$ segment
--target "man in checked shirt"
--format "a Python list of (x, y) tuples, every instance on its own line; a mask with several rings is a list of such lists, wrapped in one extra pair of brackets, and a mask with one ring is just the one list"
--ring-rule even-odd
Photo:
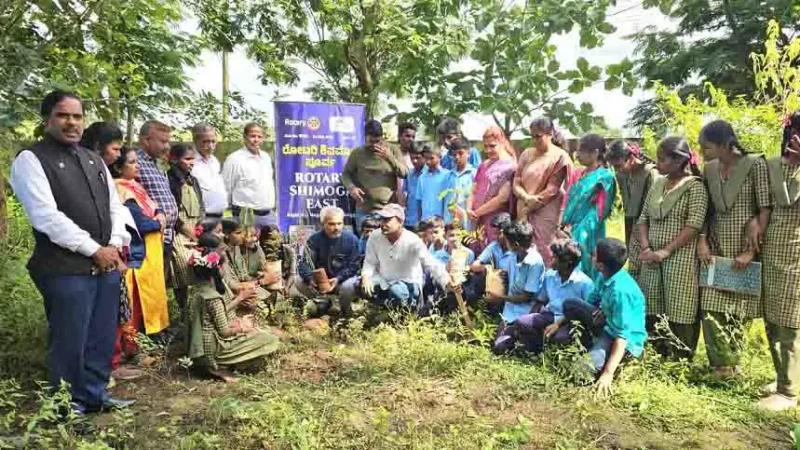
[(165, 157), (170, 148), (170, 136), (173, 129), (160, 121), (151, 120), (144, 123), (140, 129), (139, 140), (142, 148), (136, 150), (140, 169), (140, 183), (145, 189), (150, 197), (155, 201), (164, 212), (166, 217), (166, 224), (164, 230), (164, 263), (165, 273), (168, 278), (173, 246), (174, 228), (178, 218), (178, 206), (170, 190), (169, 182), (166, 173), (160, 164), (165, 164)]

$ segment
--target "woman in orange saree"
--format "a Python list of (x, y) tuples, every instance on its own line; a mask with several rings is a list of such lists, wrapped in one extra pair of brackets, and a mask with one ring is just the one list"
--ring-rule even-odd
[(513, 183), (513, 191), (516, 198), (516, 207), (517, 219), (529, 222), (533, 228), (535, 243), (547, 267), (552, 263), (552, 254), (550, 247), (554, 239), (556, 230), (559, 224), (564, 193), (564, 183), (567, 177), (568, 171), (572, 164), (569, 155), (562, 149), (552, 144), (552, 137), (555, 130), (553, 122), (549, 119), (541, 118), (533, 121), (530, 126), (530, 130), (533, 147), (524, 151), (520, 157)]

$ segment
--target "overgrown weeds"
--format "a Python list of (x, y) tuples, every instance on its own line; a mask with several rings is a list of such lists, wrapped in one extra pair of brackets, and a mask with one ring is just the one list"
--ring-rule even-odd
[(138, 399), (133, 411), (93, 417), (94, 432), (86, 435), (74, 418), (56, 419), (69, 400), (64, 386), (56, 395), (29, 380), (43, 379), (47, 329), (41, 301), (24, 268), (32, 244), (28, 225), (17, 203), (9, 198), (9, 239), (0, 245), (0, 287), (4, 293), (0, 303), (0, 448), (148, 449), (153, 448), (200, 449), (254, 448), (428, 449), (597, 448), (786, 448), (794, 444), (788, 435), (794, 417), (759, 412), (752, 407), (761, 385), (771, 380), (772, 372), (761, 322), (752, 325), (741, 343), (743, 376), (719, 382), (711, 376), (702, 347), (693, 361), (667, 362), (649, 348), (644, 357), (627, 363), (617, 376), (613, 398), (604, 402), (595, 402), (584, 350), (579, 345), (552, 347), (536, 358), (522, 353), (509, 357), (497, 357), (487, 349), (497, 325), (493, 318), (476, 312), (473, 331), (463, 328), (457, 316), (418, 319), (400, 314), (371, 329), (364, 317), (334, 322), (317, 330), (305, 330), (291, 307), (275, 310), (275, 320), (289, 329), (290, 340), (285, 351), (271, 360), (265, 372), (245, 377), (238, 386), (227, 386), (190, 378), (190, 362), (166, 351), (163, 344), (140, 338), (144, 352), (165, 355), (151, 370), (148, 378), (119, 386), (116, 395)]

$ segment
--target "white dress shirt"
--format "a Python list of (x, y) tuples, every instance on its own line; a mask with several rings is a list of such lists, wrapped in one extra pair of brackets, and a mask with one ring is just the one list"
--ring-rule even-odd
[(414, 233), (404, 229), (399, 238), (393, 245), (379, 229), (375, 229), (368, 239), (362, 271), (362, 278), (372, 279), (374, 284), (386, 289), (390, 283), (399, 281), (416, 284), (422, 289), (423, 283), (423, 268), (427, 269), (441, 287), (446, 287), (450, 282), (450, 277), (444, 265), (432, 255), (421, 239)]
[[(37, 157), (31, 151), (23, 150), (12, 163), (10, 183), (14, 192), (27, 214), (32, 227), (47, 236), (54, 244), (87, 257), (91, 257), (101, 248), (101, 244), (93, 240), (88, 232), (82, 229), (58, 209), (47, 177)], [(125, 242), (130, 242), (130, 236), (125, 227), (127, 208), (123, 206), (119, 199), (114, 182), (106, 168), (106, 176), (109, 192), (110, 210), (112, 229), (109, 245), (121, 248)]]
[(257, 156), (246, 148), (242, 148), (229, 155), (225, 161), (222, 176), (232, 205), (243, 208), (250, 208), (256, 210), (275, 209), (275, 189), (271, 159), (268, 153), (260, 150)]
[(207, 159), (198, 153), (191, 173), (199, 182), (203, 197), (204, 208), (207, 213), (220, 214), (224, 212), (228, 207), (228, 196), (225, 184), (221, 172), (221, 166), (218, 160), (214, 155), (210, 155)]

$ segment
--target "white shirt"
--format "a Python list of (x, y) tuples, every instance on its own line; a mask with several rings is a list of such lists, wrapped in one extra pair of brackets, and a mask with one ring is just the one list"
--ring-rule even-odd
[(219, 214), (224, 212), (228, 207), (228, 196), (225, 184), (221, 172), (221, 165), (218, 160), (213, 154), (206, 158), (199, 154), (195, 159), (195, 163), (191, 173), (198, 181), (202, 192), (204, 205), (206, 213)]
[[(30, 151), (24, 149), (12, 163), (10, 183), (14, 192), (27, 214), (32, 227), (49, 238), (52, 243), (71, 251), (90, 258), (101, 248), (101, 244), (93, 240), (88, 232), (84, 230), (59, 210), (46, 175), (37, 157)], [(130, 236), (125, 227), (126, 219), (129, 215), (126, 207), (120, 202), (114, 182), (106, 167), (106, 177), (109, 191), (110, 209), (112, 229), (109, 245), (121, 248), (125, 242), (130, 242)]]
[(450, 282), (450, 277), (444, 265), (434, 257), (418, 236), (414, 233), (404, 229), (399, 239), (392, 245), (380, 229), (375, 229), (368, 239), (362, 271), (362, 278), (372, 279), (374, 284), (386, 289), (389, 283), (400, 281), (423, 286), (423, 267), (428, 270), (439, 285), (445, 288)]
[(259, 155), (255, 155), (246, 148), (242, 148), (229, 155), (225, 161), (222, 174), (226, 188), (233, 206), (258, 210), (275, 209), (275, 192), (272, 163), (269, 154), (263, 151), (259, 151)]

